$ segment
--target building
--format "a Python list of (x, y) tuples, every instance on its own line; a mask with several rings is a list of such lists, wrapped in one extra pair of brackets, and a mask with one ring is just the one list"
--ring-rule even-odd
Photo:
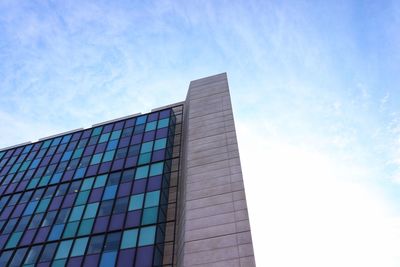
[(192, 81), (185, 101), (156, 109), (146, 114), (138, 114), (94, 125), (88, 129), (79, 129), (41, 139), (37, 142), (22, 144), (0, 150), (0, 266), (155, 266), (233, 266), (250, 267), (255, 265), (238, 149), (226, 73), (213, 76)]

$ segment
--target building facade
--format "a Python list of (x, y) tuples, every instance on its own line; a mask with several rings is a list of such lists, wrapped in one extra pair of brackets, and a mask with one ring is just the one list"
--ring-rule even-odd
[(255, 266), (248, 215), (227, 78), (225, 73), (190, 82), (186, 101), (155, 109), (146, 114), (137, 114), (94, 125), (87, 129), (80, 129), (41, 139), (37, 142), (22, 144), (0, 150), (0, 266), (122, 266)]

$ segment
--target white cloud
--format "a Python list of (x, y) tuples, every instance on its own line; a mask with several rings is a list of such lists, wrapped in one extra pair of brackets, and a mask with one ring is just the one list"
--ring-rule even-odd
[(259, 266), (317, 266), (342, 266), (346, 267), (361, 266), (379, 266), (392, 267), (400, 265), (400, 256), (397, 249), (400, 245), (400, 216), (394, 212), (395, 208), (380, 190), (366, 179), (375, 170), (370, 170), (368, 166), (361, 166), (354, 162), (345, 162), (325, 152), (317, 151), (306, 145), (293, 145), (283, 136), (269, 136), (256, 131), (261, 129), (249, 123), (238, 123), (238, 127), (240, 149), (242, 161), (254, 243), (257, 262)]

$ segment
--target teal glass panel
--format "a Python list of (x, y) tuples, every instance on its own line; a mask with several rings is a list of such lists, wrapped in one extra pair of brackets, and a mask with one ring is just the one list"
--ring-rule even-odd
[(144, 115), (139, 117), (136, 119), (136, 125), (144, 124), (146, 122), (147, 116), (148, 115)]
[(110, 150), (112, 151), (107, 151), (104, 155), (102, 162), (105, 162), (112, 161), (115, 153), (115, 150)]
[(71, 222), (66, 225), (65, 230), (63, 234), (63, 238), (67, 238), (74, 237), (78, 229), (79, 223), (79, 221), (74, 221), (76, 222)]
[(69, 142), (72, 136), (73, 135), (68, 135), (64, 136), (61, 142), (61, 144), (65, 144)]
[(81, 236), (90, 234), (94, 223), (94, 219), (85, 219), (87, 220), (82, 220), (82, 221), (79, 228), (78, 232), (78, 236)]
[(159, 139), (155, 141), (154, 147), (153, 151), (154, 150), (164, 149), (166, 147), (167, 139), (165, 138), (161, 138), (163, 139)]
[(87, 202), (90, 192), (89, 190), (85, 191), (79, 193), (77, 198), (75, 202), (75, 204), (76, 206), (81, 205), (87, 204), (85, 203)]
[(81, 205), (81, 206), (74, 207), (72, 210), (69, 220), (69, 222), (80, 220), (82, 216), (84, 209), (85, 205)]
[(150, 165), (144, 165), (146, 166), (142, 166), (136, 169), (135, 179), (139, 179), (146, 178), (148, 174), (149, 166)]
[(139, 165), (144, 164), (146, 164), (150, 163), (151, 158), (151, 154), (153, 153), (150, 152), (148, 153), (140, 154), (138, 162)]
[(32, 201), (34, 202), (30, 202), (27, 206), (23, 214), (25, 217), (25, 215), (29, 215), (33, 214), (34, 211), (37, 205), (38, 205), (38, 201)]
[(102, 267), (108, 267), (115, 266), (115, 263), (117, 255), (117, 251), (111, 251), (109, 252), (105, 252), (102, 254), (101, 261), (99, 266)]
[(50, 179), (50, 176), (46, 176), (42, 177), (40, 181), (38, 186), (45, 186), (49, 183)]
[(49, 198), (41, 200), (35, 213), (41, 213), (46, 211), (51, 199)]
[(89, 237), (83, 237), (85, 238), (80, 238), (75, 241), (71, 254), (71, 257), (81, 256), (85, 254), (85, 252), (88, 242)]
[(115, 198), (115, 196), (117, 191), (118, 185), (111, 185), (113, 186), (109, 186), (105, 187), (105, 189), (102, 200), (107, 200)]
[(97, 188), (105, 186), (107, 179), (108, 176), (106, 174), (104, 175), (97, 176), (95, 181), (94, 188)]
[(49, 147), (52, 141), (53, 140), (48, 140), (44, 142), (41, 148), (41, 149)]
[(92, 186), (94, 182), (94, 177), (89, 177), (91, 178), (86, 178), (83, 182), (80, 190), (83, 191), (91, 189)]
[(93, 131), (91, 135), (91, 136), (95, 136), (100, 135), (101, 131), (102, 131), (102, 127), (98, 127), (94, 129), (93, 130)]
[(153, 208), (148, 208), (144, 209), (142, 219), (142, 225), (144, 225), (153, 224), (157, 222), (158, 211), (158, 207), (151, 207)]
[(137, 238), (138, 234), (138, 229), (130, 229), (132, 230), (128, 230), (124, 231), (121, 244), (121, 249), (132, 248), (136, 247)]
[(15, 245), (17, 245), (19, 241), (22, 236), (23, 232), (15, 232), (17, 233), (13, 233), (10, 237), (5, 248), (7, 249), (9, 248), (13, 248), (17, 246)]
[(166, 119), (159, 120), (157, 128), (158, 129), (166, 127), (168, 127), (169, 122), (169, 118), (164, 118)]
[(72, 151), (66, 151), (63, 156), (61, 160), (62, 161), (66, 161), (70, 159), (72, 155)]
[(143, 246), (150, 245), (154, 244), (155, 240), (155, 235), (156, 227), (154, 226), (147, 226), (149, 227), (144, 227), (140, 229), (139, 243), (138, 246)]
[(32, 189), (36, 187), (39, 181), (39, 178), (34, 178), (33, 180), (32, 178), (27, 187), (27, 189)]
[(121, 134), (121, 130), (116, 130), (118, 131), (113, 131), (111, 136), (110, 140), (115, 140), (120, 138)]
[(67, 258), (73, 242), (73, 240), (65, 240), (67, 241), (63, 241), (59, 244), (55, 257), (55, 259), (60, 259)]
[(107, 150), (106, 148), (107, 151), (116, 149), (117, 148), (118, 140), (113, 140), (109, 142), (107, 146)]
[(129, 205), (128, 209), (129, 211), (141, 209), (143, 205), (144, 195), (145, 194), (137, 194), (139, 195), (134, 195), (130, 197)]
[(160, 191), (155, 191), (147, 193), (146, 194), (146, 198), (144, 207), (146, 208), (151, 207), (158, 206), (159, 204), (160, 195)]
[(78, 170), (77, 168), (75, 175), (74, 174), (74, 179), (76, 179), (83, 178), (86, 170), (86, 168), (79, 168)]
[(66, 265), (67, 259), (60, 259), (58, 260), (54, 260), (51, 266), (52, 267), (65, 267)]
[(21, 164), (19, 163), (16, 164), (15, 163), (9, 172), (10, 173), (15, 173), (17, 171)]
[(56, 240), (60, 239), (62, 232), (64, 228), (64, 224), (57, 224), (59, 225), (54, 225), (52, 229), (48, 238), (49, 241)]
[(90, 165), (92, 165), (97, 164), (101, 162), (101, 160), (103, 153), (100, 153), (93, 155), (92, 159), (90, 163)]
[(150, 173), (149, 176), (153, 176), (160, 175), (163, 173), (163, 167), (164, 163), (162, 162), (158, 162), (160, 163), (155, 163), (151, 165), (150, 169)]
[(110, 136), (110, 133), (106, 133), (101, 135), (98, 143), (102, 143), (107, 142)]
[(141, 154), (151, 152), (152, 150), (153, 145), (153, 141), (149, 141), (151, 142), (146, 142), (142, 144), (140, 152)]
[(84, 150), (83, 148), (79, 148), (78, 150), (77, 148), (73, 154), (72, 158), (74, 159), (79, 158), (81, 157)]
[(99, 206), (99, 202), (94, 202), (96, 203), (91, 203), (87, 205), (85, 213), (83, 218), (86, 219), (90, 218), (94, 218), (95, 217)]
[(157, 121), (152, 121), (154, 122), (150, 122), (146, 124), (145, 131), (148, 132), (146, 131), (151, 131), (156, 129)]
[(51, 179), (50, 184), (54, 184), (59, 183), (62, 177), (63, 173), (56, 173), (56, 175), (55, 173)]

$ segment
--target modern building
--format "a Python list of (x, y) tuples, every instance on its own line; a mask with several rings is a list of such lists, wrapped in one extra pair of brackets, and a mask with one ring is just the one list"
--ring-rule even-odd
[(155, 109), (146, 114), (137, 114), (94, 125), (87, 129), (79, 129), (41, 139), (36, 142), (22, 144), (0, 150), (0, 266), (100, 266), (104, 267), (119, 266), (229, 266), (248, 267), (255, 266), (251, 236), (227, 77), (225, 73), (190, 82), (186, 101)]

